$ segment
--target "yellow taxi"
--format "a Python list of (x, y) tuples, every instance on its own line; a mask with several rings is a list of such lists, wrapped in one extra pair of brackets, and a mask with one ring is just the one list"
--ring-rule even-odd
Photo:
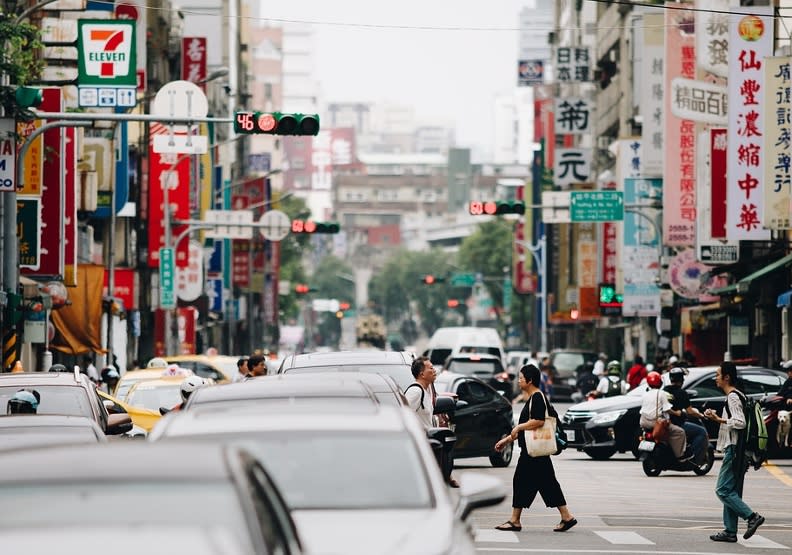
[(159, 412), (159, 408), (164, 408), (171, 409), (182, 402), (180, 387), (185, 378), (181, 375), (176, 377), (159, 377), (155, 379), (145, 380), (140, 381), (132, 386), (129, 390), (124, 400), (126, 404)]
[(176, 355), (164, 357), (169, 364), (176, 363), (181, 367), (192, 371), (195, 375), (213, 380), (216, 384), (231, 383), (238, 370), (237, 365), (239, 358), (234, 356), (216, 355), (211, 356), (205, 355)]
[[(125, 372), (119, 380), (113, 393), (116, 398), (125, 402), (127, 395), (132, 387), (139, 382), (158, 379), (163, 377), (164, 373), (166, 373), (166, 369), (162, 368), (138, 369)], [(191, 371), (186, 373), (183, 377), (187, 377), (193, 375)]]
[(104, 402), (110, 414), (127, 413), (132, 420), (133, 425), (149, 433), (156, 423), (161, 417), (161, 415), (158, 410), (156, 411), (140, 407), (131, 406), (97, 388), (97, 393)]

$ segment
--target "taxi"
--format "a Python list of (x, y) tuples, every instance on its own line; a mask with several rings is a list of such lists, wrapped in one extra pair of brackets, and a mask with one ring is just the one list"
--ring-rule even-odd
[(138, 382), (131, 387), (125, 397), (124, 402), (130, 406), (137, 407), (159, 412), (160, 407), (170, 409), (182, 402), (180, 387), (185, 378), (183, 376), (165, 377), (161, 376), (155, 379), (143, 380)]
[(192, 371), (195, 375), (212, 380), (218, 384), (231, 383), (238, 370), (237, 364), (239, 357), (222, 355), (176, 355), (164, 357), (169, 364), (176, 363), (181, 367)]
[(161, 417), (160, 412), (140, 407), (132, 406), (97, 388), (96, 390), (98, 395), (102, 399), (110, 414), (118, 414), (127, 413), (131, 418), (133, 425), (146, 431), (147, 433), (151, 431), (154, 426)]
[[(161, 368), (155, 368), (151, 369), (138, 369), (125, 372), (121, 377), (112, 395), (120, 400), (125, 401), (127, 395), (132, 387), (139, 382), (144, 381), (162, 378), (167, 369)], [(188, 369), (184, 369), (188, 371), (184, 377), (188, 377), (194, 374)]]

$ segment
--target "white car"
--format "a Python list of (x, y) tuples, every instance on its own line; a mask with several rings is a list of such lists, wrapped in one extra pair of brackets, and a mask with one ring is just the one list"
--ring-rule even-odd
[(259, 405), (198, 406), (162, 419), (149, 437), (150, 441), (174, 440), (181, 437), (201, 437), (240, 444), (257, 458), (270, 473), (285, 499), (307, 551), (313, 554), (421, 553), (426, 555), (451, 553), (472, 554), (476, 552), (471, 531), (465, 520), (473, 509), (499, 504), (505, 498), (506, 490), (497, 478), (467, 473), (460, 476), (459, 495), (452, 495), (444, 482), (423, 428), (413, 413), (404, 407), (370, 406), (364, 411), (338, 403), (336, 410), (325, 410), (318, 416), (315, 411), (281, 406), (275, 411)]

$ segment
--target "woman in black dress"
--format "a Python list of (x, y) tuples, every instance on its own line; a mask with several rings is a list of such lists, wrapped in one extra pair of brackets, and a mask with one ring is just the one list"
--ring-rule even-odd
[[(525, 397), (528, 401), (523, 408), (519, 418), (519, 422), (513, 429), (511, 434), (496, 443), (495, 450), (500, 451), (509, 443), (517, 440), (521, 449), (521, 453), (513, 476), (513, 507), (511, 519), (495, 528), (499, 530), (521, 531), (520, 517), (524, 508), (529, 508), (539, 492), (547, 507), (557, 507), (561, 517), (561, 522), (552, 529), (557, 532), (564, 532), (576, 525), (577, 521), (568, 510), (564, 496), (556, 477), (550, 456), (531, 457), (527, 454), (524, 431), (542, 427), (546, 416), (547, 405), (539, 387), (541, 373), (535, 365), (529, 364), (520, 368), (519, 385)], [(558, 417), (553, 407), (549, 406), (549, 416)]]

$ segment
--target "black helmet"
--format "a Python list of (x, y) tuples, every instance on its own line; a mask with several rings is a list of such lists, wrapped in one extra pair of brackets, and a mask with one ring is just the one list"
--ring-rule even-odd
[(115, 380), (116, 382), (120, 377), (118, 371), (114, 367), (110, 366), (104, 368), (101, 372), (101, 379), (103, 382), (108, 383)]
[(40, 395), (35, 391), (31, 391), (24, 389), (19, 389), (9, 400), (7, 404), (7, 414), (36, 414), (40, 399)]
[(669, 371), (669, 379), (673, 382), (680, 382), (684, 380), (684, 376), (687, 374), (687, 370), (684, 367), (676, 366)]
[(65, 365), (57, 363), (58, 364), (54, 364), (49, 368), (49, 372), (69, 372)]

